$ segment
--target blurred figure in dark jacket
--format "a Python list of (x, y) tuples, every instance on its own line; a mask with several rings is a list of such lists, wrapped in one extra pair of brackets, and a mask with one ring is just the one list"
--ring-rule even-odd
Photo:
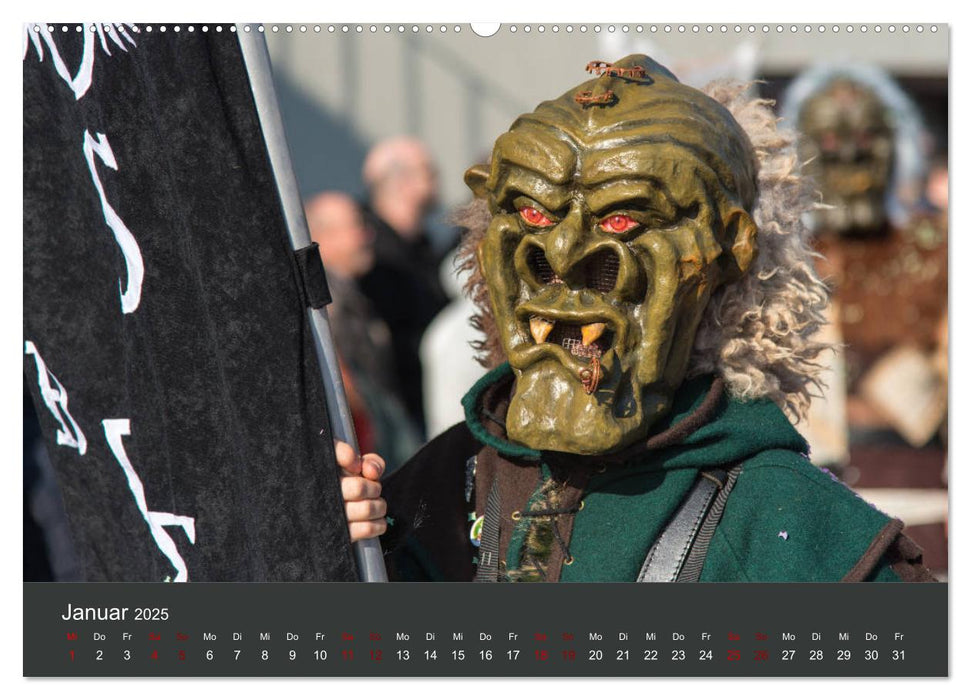
[(420, 443), (418, 430), (404, 407), (393, 363), (392, 337), (388, 327), (359, 289), (358, 282), (375, 264), (374, 233), (367, 225), (359, 205), (348, 195), (337, 192), (322, 192), (307, 202), (306, 213), (312, 239), (318, 243), (334, 301), (328, 308), (356, 432), (362, 453), (379, 452), (387, 461), (388, 470), (392, 470), (412, 455)]
[(449, 301), (441, 286), (438, 274), (439, 259), (433, 251), (425, 225), (426, 218), (437, 204), (438, 184), (437, 174), (426, 147), (417, 139), (402, 137), (381, 142), (372, 148), (365, 160), (362, 177), (369, 193), (364, 215), (375, 236), (374, 243), (375, 264), (361, 279), (361, 289), (390, 329), (394, 359), (393, 365), (405, 405), (413, 419), (424, 430), (422, 375), (419, 348), (424, 331), (435, 316)]

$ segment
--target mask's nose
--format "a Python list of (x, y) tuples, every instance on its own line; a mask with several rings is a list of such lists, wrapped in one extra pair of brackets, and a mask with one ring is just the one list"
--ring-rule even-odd
[[(557, 239), (546, 239), (537, 237), (523, 245), (517, 253), (516, 267), (520, 274), (534, 290), (550, 285), (566, 284), (573, 289), (588, 289), (605, 294), (615, 292), (619, 282), (627, 282), (627, 275), (621, 271), (621, 256), (618, 252), (616, 243), (591, 240), (585, 243), (573, 242), (571, 250), (563, 253), (564, 247), (559, 247), (560, 257), (554, 265), (551, 255), (555, 260)], [(560, 238), (559, 245), (565, 246)]]
[(585, 242), (586, 234), (582, 215), (578, 208), (574, 208), (562, 221), (549, 232), (545, 248), (545, 257), (554, 275), (561, 280), (568, 279), (572, 270), (581, 262), (585, 255)]

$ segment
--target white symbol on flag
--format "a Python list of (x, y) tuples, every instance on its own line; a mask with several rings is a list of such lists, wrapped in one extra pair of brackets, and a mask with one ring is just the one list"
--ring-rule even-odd
[(127, 53), (126, 41), (134, 47), (136, 43), (128, 33), (124, 24), (101, 25), (95, 23), (95, 32), (91, 32), (88, 25), (84, 25), (82, 56), (77, 72), (72, 76), (61, 56), (53, 37), (53, 33), (47, 30), (47, 23), (33, 24), (24, 24), (23, 51), (23, 59), (26, 59), (29, 45), (33, 44), (39, 60), (44, 61), (44, 51), (42, 41), (47, 44), (51, 59), (57, 73), (68, 85), (78, 101), (88, 91), (92, 82), (95, 53), (94, 48), (93, 34), (98, 34), (103, 52), (110, 56), (111, 52), (106, 36), (120, 48)]
[(127, 274), (127, 289), (123, 288), (119, 279), (119, 285), (123, 313), (130, 313), (136, 310), (140, 301), (142, 284), (144, 276), (144, 264), (139, 245), (133, 235), (107, 200), (102, 183), (98, 175), (94, 158), (95, 153), (111, 169), (118, 170), (117, 162), (106, 136), (99, 132), (96, 139), (85, 129), (83, 147), (83, 152), (89, 168), (91, 176), (99, 197), (106, 223), (112, 231), (125, 259)]
[(195, 531), (194, 518), (162, 512), (149, 511), (142, 482), (133, 467), (124, 448), (122, 437), (130, 434), (130, 419), (106, 419), (102, 422), (109, 447), (124, 471), (128, 481), (129, 487), (159, 549), (169, 560), (176, 569), (177, 573), (174, 582), (188, 582), (188, 571), (186, 563), (179, 553), (175, 543), (164, 527), (169, 526), (182, 527), (191, 544), (195, 544)]
[(33, 342), (25, 341), (25, 354), (34, 356), (37, 368), (39, 392), (44, 403), (60, 425), (56, 435), (56, 444), (76, 448), (80, 455), (84, 455), (87, 447), (87, 441), (82, 431), (68, 410), (68, 395), (63, 386), (57, 378), (48, 368)]

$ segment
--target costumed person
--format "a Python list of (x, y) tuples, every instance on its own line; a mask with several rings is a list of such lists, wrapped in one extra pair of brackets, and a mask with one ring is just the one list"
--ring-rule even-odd
[[(829, 372), (822, 401), (815, 401), (804, 429), (812, 448), (813, 461), (836, 471), (856, 488), (913, 488), (925, 494), (944, 495), (942, 473), (946, 461), (948, 260), (946, 211), (930, 211), (923, 200), (928, 140), (917, 106), (885, 71), (866, 65), (818, 66), (801, 74), (786, 91), (781, 115), (805, 135), (799, 154), (817, 185), (822, 205), (809, 214), (818, 252), (817, 271), (831, 289), (832, 299), (826, 331), (837, 352), (825, 359)], [(928, 563), (934, 570), (947, 568), (943, 510), (934, 518), (925, 514), (920, 529), (907, 530), (926, 550)]]
[(821, 322), (828, 296), (813, 267), (800, 215), (812, 206), (812, 189), (798, 176), (794, 134), (779, 132), (766, 102), (747, 98), (742, 85), (714, 84), (705, 93), (681, 84), (666, 68), (636, 54), (612, 64), (592, 61), (587, 68), (597, 76), (520, 118), (495, 143), (490, 163), (470, 168), (465, 177), (477, 200), (465, 214), (464, 252), (485, 361), (493, 368), (465, 395), (466, 420), (430, 442), (382, 485), (389, 516), (383, 543), (391, 579), (469, 581), (859, 581), (931, 580), (915, 545), (900, 534), (902, 524), (875, 509), (806, 459), (806, 443), (789, 421), (807, 406), (820, 346), (809, 339)]

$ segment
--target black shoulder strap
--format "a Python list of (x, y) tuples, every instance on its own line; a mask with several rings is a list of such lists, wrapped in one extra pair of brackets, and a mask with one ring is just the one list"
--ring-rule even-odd
[(703, 471), (685, 500), (649, 551), (637, 578), (637, 582), (690, 582), (699, 580), (711, 538), (720, 519), (729, 494), (741, 469), (739, 465), (727, 471), (719, 468)]
[(498, 480), (494, 480), (488, 496), (482, 531), (480, 538), (479, 561), (474, 582), (498, 582), (499, 551), (500, 538), (499, 529), (501, 517), (501, 507), (498, 486)]

